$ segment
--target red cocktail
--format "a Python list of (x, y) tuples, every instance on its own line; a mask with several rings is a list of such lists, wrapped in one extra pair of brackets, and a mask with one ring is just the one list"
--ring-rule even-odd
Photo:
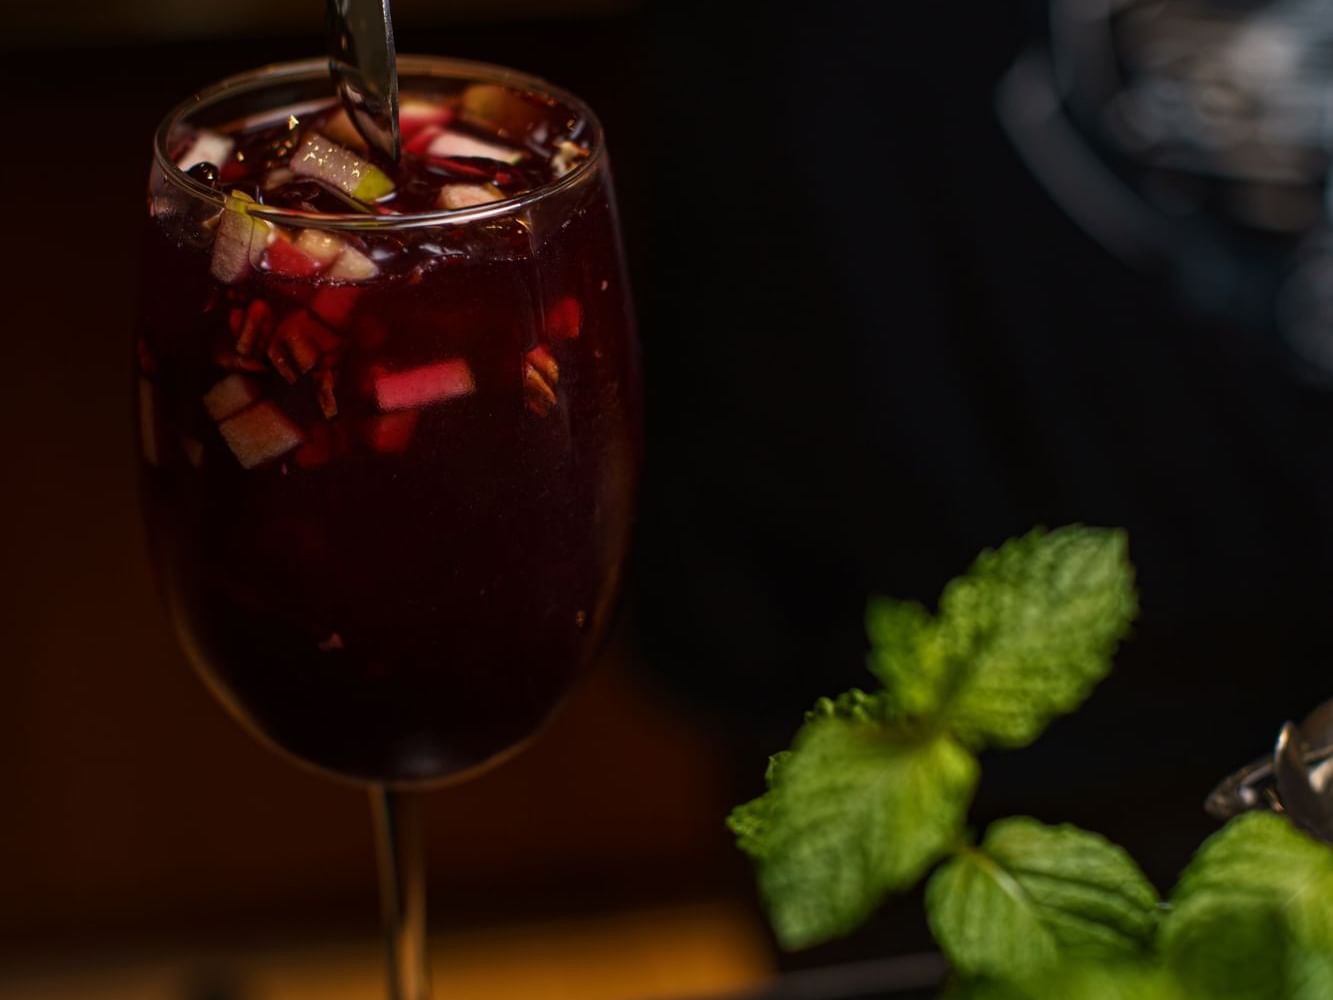
[(404, 159), (377, 164), (336, 106), (323, 62), (294, 64), (226, 81), (175, 111), (158, 131), (137, 379), (145, 504), (152, 549), (176, 626), (191, 658), (226, 705), (257, 733), (304, 762), (366, 782), (397, 784), (447, 778), (490, 760), (531, 736), (561, 700), (603, 633), (625, 554), (638, 461), (637, 390), (629, 303), (600, 128), (588, 109), (570, 95), (506, 70), (441, 60), (402, 58)]

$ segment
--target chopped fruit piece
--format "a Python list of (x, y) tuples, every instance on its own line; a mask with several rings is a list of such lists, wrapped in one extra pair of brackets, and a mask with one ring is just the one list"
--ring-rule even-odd
[(331, 435), (326, 424), (314, 423), (306, 431), (306, 440), (296, 451), (293, 457), (298, 467), (305, 469), (317, 468), (327, 463), (332, 455)]
[(394, 373), (381, 373), (374, 378), (373, 389), (380, 411), (391, 412), (442, 402), (469, 395), (475, 391), (475, 382), (468, 364), (459, 358)]
[(203, 401), (206, 410), (215, 422), (220, 422), (236, 414), (257, 400), (260, 396), (257, 386), (251, 379), (239, 374), (231, 374), (224, 377), (204, 394)]
[(364, 138), (356, 128), (349, 115), (345, 109), (341, 108), (319, 128), (323, 135), (334, 142), (363, 154), (368, 153), (368, 147)]
[(320, 272), (323, 266), (320, 262), (304, 252), (289, 239), (284, 237), (278, 237), (268, 246), (264, 262), (270, 272), (290, 277), (310, 277)]
[(330, 232), (314, 229), (303, 229), (294, 243), (300, 251), (319, 262), (321, 266), (327, 266), (333, 263), (343, 251), (345, 245), (342, 239)]
[(329, 278), (346, 281), (363, 281), (375, 277), (379, 272), (378, 266), (369, 257), (349, 245), (344, 247), (343, 251), (326, 273)]
[(449, 209), (459, 209), (477, 206), (501, 200), (506, 196), (492, 184), (479, 185), (469, 184), (446, 184), (439, 190), (438, 207)]
[(292, 156), (289, 167), (298, 176), (308, 176), (324, 182), (361, 202), (372, 202), (392, 192), (395, 188), (392, 179), (380, 169), (360, 158), (348, 150), (318, 135), (307, 138)]
[(236, 338), (236, 353), (247, 357), (266, 344), (273, 327), (273, 313), (267, 302), (261, 299), (254, 299), (248, 305), (243, 314), (239, 307), (232, 310), (229, 320), (233, 332)]
[(479, 126), (497, 129), (514, 137), (522, 137), (542, 121), (542, 112), (531, 100), (505, 86), (494, 84), (473, 84), (465, 90), (461, 99), (461, 107), (464, 118)]
[(337, 416), (338, 410), (335, 393), (336, 375), (330, 367), (322, 367), (315, 373), (320, 409), (326, 419), (331, 420)]
[(570, 296), (566, 296), (557, 300), (547, 311), (545, 321), (545, 329), (548, 337), (554, 340), (573, 340), (578, 338), (581, 332), (583, 310), (578, 300)]
[(530, 361), (524, 363), (524, 389), (525, 401), (528, 409), (539, 416), (545, 417), (557, 403), (557, 397), (553, 387), (536, 367)]
[(294, 383), (301, 375), (313, 369), (323, 355), (335, 353), (340, 345), (338, 338), (326, 327), (304, 309), (298, 309), (286, 316), (275, 330), (266, 353), (268, 358), (280, 375), (290, 383)]
[(143, 458), (147, 464), (154, 466), (159, 464), (160, 448), (156, 399), (156, 388), (150, 380), (141, 377), (138, 381), (138, 409), (140, 440)]
[(555, 387), (559, 380), (559, 368), (557, 362), (546, 347), (539, 345), (526, 353), (525, 357), (527, 362), (539, 372), (550, 386)]
[(554, 175), (558, 178), (563, 176), (571, 170), (583, 159), (589, 155), (589, 149), (566, 139), (558, 144), (556, 155), (552, 156), (551, 164)]
[(304, 440), (301, 430), (271, 401), (261, 401), (222, 422), (219, 427), (224, 440), (242, 466), (248, 470), (281, 456), (300, 446)]
[(404, 98), (400, 100), (398, 117), (400, 134), (405, 141), (409, 140), (426, 127), (441, 127), (451, 123), (456, 113), (453, 108), (445, 104), (411, 98)]
[(257, 373), (265, 371), (265, 364), (258, 359), (244, 356), (233, 350), (227, 349), (220, 349), (214, 353), (212, 360), (215, 365), (224, 370), (235, 372), (250, 372)]
[(236, 143), (230, 138), (204, 129), (196, 134), (191, 146), (177, 159), (177, 166), (184, 171), (200, 163), (210, 163), (220, 168), (230, 157)]
[(364, 432), (367, 443), (378, 452), (389, 454), (400, 454), (408, 448), (416, 426), (420, 418), (420, 411), (416, 409), (410, 409), (372, 417), (366, 423)]
[(270, 192), (291, 182), (295, 176), (289, 168), (279, 167), (268, 172), (262, 182), (263, 191)]
[(429, 156), (442, 158), (471, 157), (489, 159), (511, 164), (519, 163), (526, 154), (521, 150), (489, 142), (455, 131), (444, 131), (433, 140), (427, 150)]
[(309, 303), (310, 310), (323, 321), (336, 328), (344, 325), (362, 292), (360, 288), (350, 286), (322, 287), (311, 299)]
[(444, 127), (437, 125), (428, 125), (415, 133), (411, 138), (404, 142), (403, 151), (417, 155), (423, 155), (435, 139), (444, 132)]
[(270, 241), (274, 238), (275, 232), (273, 225), (265, 220), (251, 216), (250, 210), (255, 204), (252, 198), (241, 191), (228, 194), (221, 215), (213, 248), (210, 270), (213, 277), (224, 284), (231, 284), (239, 281), (249, 273), (252, 267), (258, 266)]

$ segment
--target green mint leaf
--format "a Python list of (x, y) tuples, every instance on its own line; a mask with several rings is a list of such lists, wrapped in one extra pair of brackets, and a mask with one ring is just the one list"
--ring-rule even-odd
[(1233, 1000), (1327, 1000), (1333, 993), (1333, 848), (1307, 837), (1281, 816), (1256, 812), (1240, 816), (1204, 843), (1177, 885), (1162, 930), (1162, 945), (1170, 965), (1198, 996), (1223, 996)]
[(992, 824), (981, 847), (962, 852), (931, 876), (926, 899), (932, 932), (954, 967), (969, 975), (1030, 981), (1060, 963), (1073, 959), (1101, 960), (1140, 957), (1148, 952), (1158, 923), (1158, 897), (1153, 887), (1124, 850), (1095, 834), (1068, 825), (1048, 826), (1028, 818), (1012, 818)]
[(941, 1000), (1231, 1000), (1230, 994), (1199, 995), (1190, 993), (1165, 969), (1154, 963), (1143, 961), (1128, 962), (1072, 962), (1057, 966), (1043, 975), (1039, 981), (1020, 984), (1004, 980), (967, 980), (946, 993)]
[(977, 762), (969, 752), (949, 738), (908, 739), (873, 722), (827, 713), (806, 724), (798, 735), (792, 750), (773, 771), (770, 792), (734, 812), (730, 821), (741, 847), (757, 861), (760, 887), (777, 937), (786, 948), (801, 948), (853, 931), (891, 892), (912, 885), (961, 838), (965, 814), (977, 781)]
[(919, 604), (873, 597), (867, 605), (866, 628), (871, 644), (868, 667), (884, 686), (888, 709), (892, 717), (903, 719), (929, 719), (935, 717), (948, 696), (958, 665), (951, 660), (940, 630), (928, 612)]
[(1048, 532), (1037, 530), (980, 555), (966, 575), (951, 582), (942, 594), (937, 622), (956, 668), (952, 695), (943, 711), (942, 724), (972, 746), (1022, 747), (1036, 738), (1054, 716), (1074, 710), (1110, 669), (1112, 654), (1136, 613), (1137, 601), (1124, 532), (1075, 526)]

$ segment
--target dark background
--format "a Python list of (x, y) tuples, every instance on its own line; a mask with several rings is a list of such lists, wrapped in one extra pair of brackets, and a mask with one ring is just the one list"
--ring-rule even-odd
[[(865, 682), (861, 613), (870, 592), (928, 600), (982, 548), (1035, 525), (1080, 522), (1127, 527), (1144, 599), (1136, 635), (1089, 706), (1027, 751), (988, 759), (977, 819), (1015, 810), (1088, 824), (1121, 841), (1166, 885), (1211, 825), (1198, 806), (1214, 779), (1263, 750), (1281, 724), (1329, 694), (1328, 584), (1333, 530), (1332, 396), (1293, 372), (1258, 332), (1191, 312), (1162, 276), (1130, 269), (1084, 236), (1028, 174), (995, 120), (995, 81), (1043, 29), (1039, 8), (1010, 0), (988, 3), (674, 4), (466, 9), (453, 23), (422, 5), (399, 11), (399, 48), (512, 63), (574, 90), (600, 111), (609, 135), (639, 312), (646, 384), (648, 460), (635, 573), (624, 624), (602, 670), (544, 741), (510, 765), (432, 798), (433, 878), (461, 912), (577, 909), (713, 889), (748, 899), (748, 877), (719, 824), (729, 804), (758, 789), (765, 754), (784, 745), (813, 697)], [(0, 950), (60, 949), (78, 942), (314, 919), (368, 921), (373, 890), (368, 829), (359, 796), (274, 761), (212, 705), (177, 653), (149, 583), (135, 505), (128, 372), (150, 132), (166, 108), (203, 83), (263, 62), (318, 52), (317, 13), (237, 7), (227, 23), (184, 24), (173, 38), (159, 20), (70, 5), (21, 17), (5, 42), (7, 239), (3, 352), (3, 628), (11, 640), (0, 701)], [(798, 962), (885, 950), (882, 926)], [(908, 905), (891, 911), (898, 950), (922, 941)]]

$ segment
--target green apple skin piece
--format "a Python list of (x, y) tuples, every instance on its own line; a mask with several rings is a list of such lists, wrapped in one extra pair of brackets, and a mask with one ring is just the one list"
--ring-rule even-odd
[(268, 221), (251, 215), (250, 211), (255, 205), (254, 199), (243, 192), (238, 191), (227, 194), (219, 222), (210, 265), (210, 272), (215, 279), (225, 284), (233, 284), (244, 278), (252, 268), (258, 266), (268, 245), (276, 236), (276, 228)]
[(308, 136), (291, 158), (289, 166), (294, 174), (313, 178), (336, 188), (360, 202), (366, 203), (373, 202), (393, 192), (395, 187), (391, 178), (380, 169), (360, 158), (345, 148), (320, 135)]

